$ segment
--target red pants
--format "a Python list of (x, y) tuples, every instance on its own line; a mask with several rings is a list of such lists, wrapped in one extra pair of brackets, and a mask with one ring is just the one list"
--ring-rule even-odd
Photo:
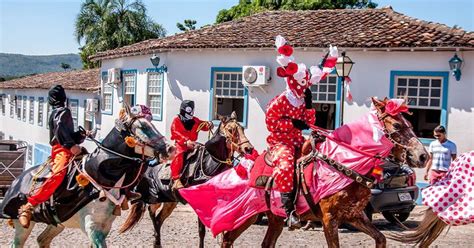
[(30, 192), (30, 195), (27, 199), (29, 203), (35, 206), (44, 202), (49, 199), (62, 182), (67, 172), (67, 166), (73, 154), (68, 149), (63, 147), (59, 145), (55, 145), (52, 147), (51, 162), (51, 176), (34, 192)]
[(172, 180), (176, 180), (180, 178), (181, 172), (182, 168), (183, 170), (184, 162), (184, 153), (189, 149), (185, 146), (184, 146), (176, 144), (176, 153), (175, 157), (171, 163), (170, 167), (171, 169), (171, 176)]
[(444, 178), (447, 173), (447, 171), (430, 170), (429, 177), (430, 185), (432, 185)]
[(295, 163), (295, 147), (291, 145), (281, 144), (277, 144), (271, 148), (272, 155), (274, 159), (273, 161), (274, 169), (274, 180), (277, 190), (283, 193), (290, 193), (293, 189), (294, 161)]

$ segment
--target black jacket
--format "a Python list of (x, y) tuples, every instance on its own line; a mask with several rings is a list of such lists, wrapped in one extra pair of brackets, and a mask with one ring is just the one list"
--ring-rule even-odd
[(83, 142), (85, 138), (80, 131), (74, 131), (74, 125), (70, 109), (66, 107), (59, 107), (53, 109), (49, 117), (49, 124), (48, 122), (50, 133), (50, 144), (53, 145), (59, 144), (64, 147), (68, 149), (75, 145)]

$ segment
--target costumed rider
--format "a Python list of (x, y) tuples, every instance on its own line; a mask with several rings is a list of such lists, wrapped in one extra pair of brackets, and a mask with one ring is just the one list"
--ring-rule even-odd
[(170, 165), (171, 169), (171, 178), (173, 181), (173, 189), (177, 190), (184, 187), (180, 179), (181, 173), (184, 163), (184, 153), (195, 148), (196, 144), (195, 141), (197, 140), (199, 131), (208, 131), (213, 128), (213, 122), (203, 121), (196, 117), (194, 117), (194, 109), (195, 105), (193, 101), (185, 100), (181, 104), (179, 114), (173, 120), (171, 127), (171, 140), (174, 140), (176, 145), (176, 154)]
[(296, 194), (294, 191), (293, 182), (295, 157), (299, 152), (304, 142), (304, 138), (302, 135), (302, 130), (309, 129), (309, 124), (314, 124), (316, 119), (315, 115), (316, 111), (312, 107), (312, 94), (309, 87), (323, 79), (331, 72), (337, 61), (337, 48), (332, 47), (319, 66), (310, 67), (311, 77), (304, 63), (296, 64), (292, 55), (293, 51), (292, 47), (286, 44), (286, 40), (281, 36), (277, 36), (275, 42), (279, 55), (277, 61), (281, 67), (277, 67), (277, 75), (285, 79), (288, 88), (281, 94), (273, 99), (269, 104), (266, 111), (266, 122), (267, 128), (270, 134), (267, 138), (267, 142), (269, 146), (269, 150), (272, 156), (274, 169), (273, 176), (276, 188), (281, 194), (281, 200), (287, 216), (286, 222), (290, 230), (302, 227), (297, 216), (296, 216), (294, 203)]
[(83, 142), (88, 132), (84, 133), (80, 131), (74, 131), (74, 124), (70, 109), (66, 105), (66, 94), (64, 88), (60, 85), (53, 85), (48, 92), (48, 103), (53, 108), (49, 118), (48, 124), (50, 133), (50, 143), (52, 150), (50, 158), (51, 174), (49, 178), (38, 188), (31, 192), (27, 198), (28, 202), (19, 208), (19, 223), (25, 228), (29, 227), (33, 211), (36, 206), (48, 200), (59, 186), (67, 173), (67, 169), (71, 159), (75, 156), (82, 154), (82, 148), (78, 145)]

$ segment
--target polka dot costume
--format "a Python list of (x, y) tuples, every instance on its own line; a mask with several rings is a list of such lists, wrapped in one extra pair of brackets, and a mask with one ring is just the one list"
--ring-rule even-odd
[(309, 124), (313, 124), (315, 121), (315, 109), (306, 109), (303, 102), (289, 102), (287, 95), (292, 93), (286, 91), (272, 100), (267, 108), (266, 119), (266, 124), (270, 134), (267, 139), (267, 142), (273, 155), (274, 174), (274, 179), (277, 189), (281, 192), (291, 192), (293, 188), (293, 174), (295, 158), (295, 152), (296, 148), (300, 148), (304, 142), (304, 138), (301, 133), (301, 130), (296, 129), (293, 125), (291, 119), (297, 119), (302, 120)]
[(433, 185), (422, 190), (423, 204), (429, 206), (438, 216), (442, 220), (447, 224), (452, 226), (474, 223), (474, 151), (471, 151), (460, 156), (454, 161), (451, 164), (448, 172), (444, 178)]

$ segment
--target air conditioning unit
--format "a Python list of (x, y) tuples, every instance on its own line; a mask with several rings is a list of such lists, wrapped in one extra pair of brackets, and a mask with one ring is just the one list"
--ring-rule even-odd
[(107, 83), (111, 85), (116, 85), (120, 83), (121, 81), (121, 72), (120, 68), (112, 68), (108, 70), (108, 81)]
[(243, 85), (248, 87), (255, 86), (259, 87), (264, 86), (269, 84), (270, 78), (270, 68), (266, 66), (243, 66), (243, 71), (242, 69), (243, 77)]
[(95, 113), (99, 111), (99, 100), (97, 99), (87, 99), (86, 102), (86, 112), (93, 113)]

